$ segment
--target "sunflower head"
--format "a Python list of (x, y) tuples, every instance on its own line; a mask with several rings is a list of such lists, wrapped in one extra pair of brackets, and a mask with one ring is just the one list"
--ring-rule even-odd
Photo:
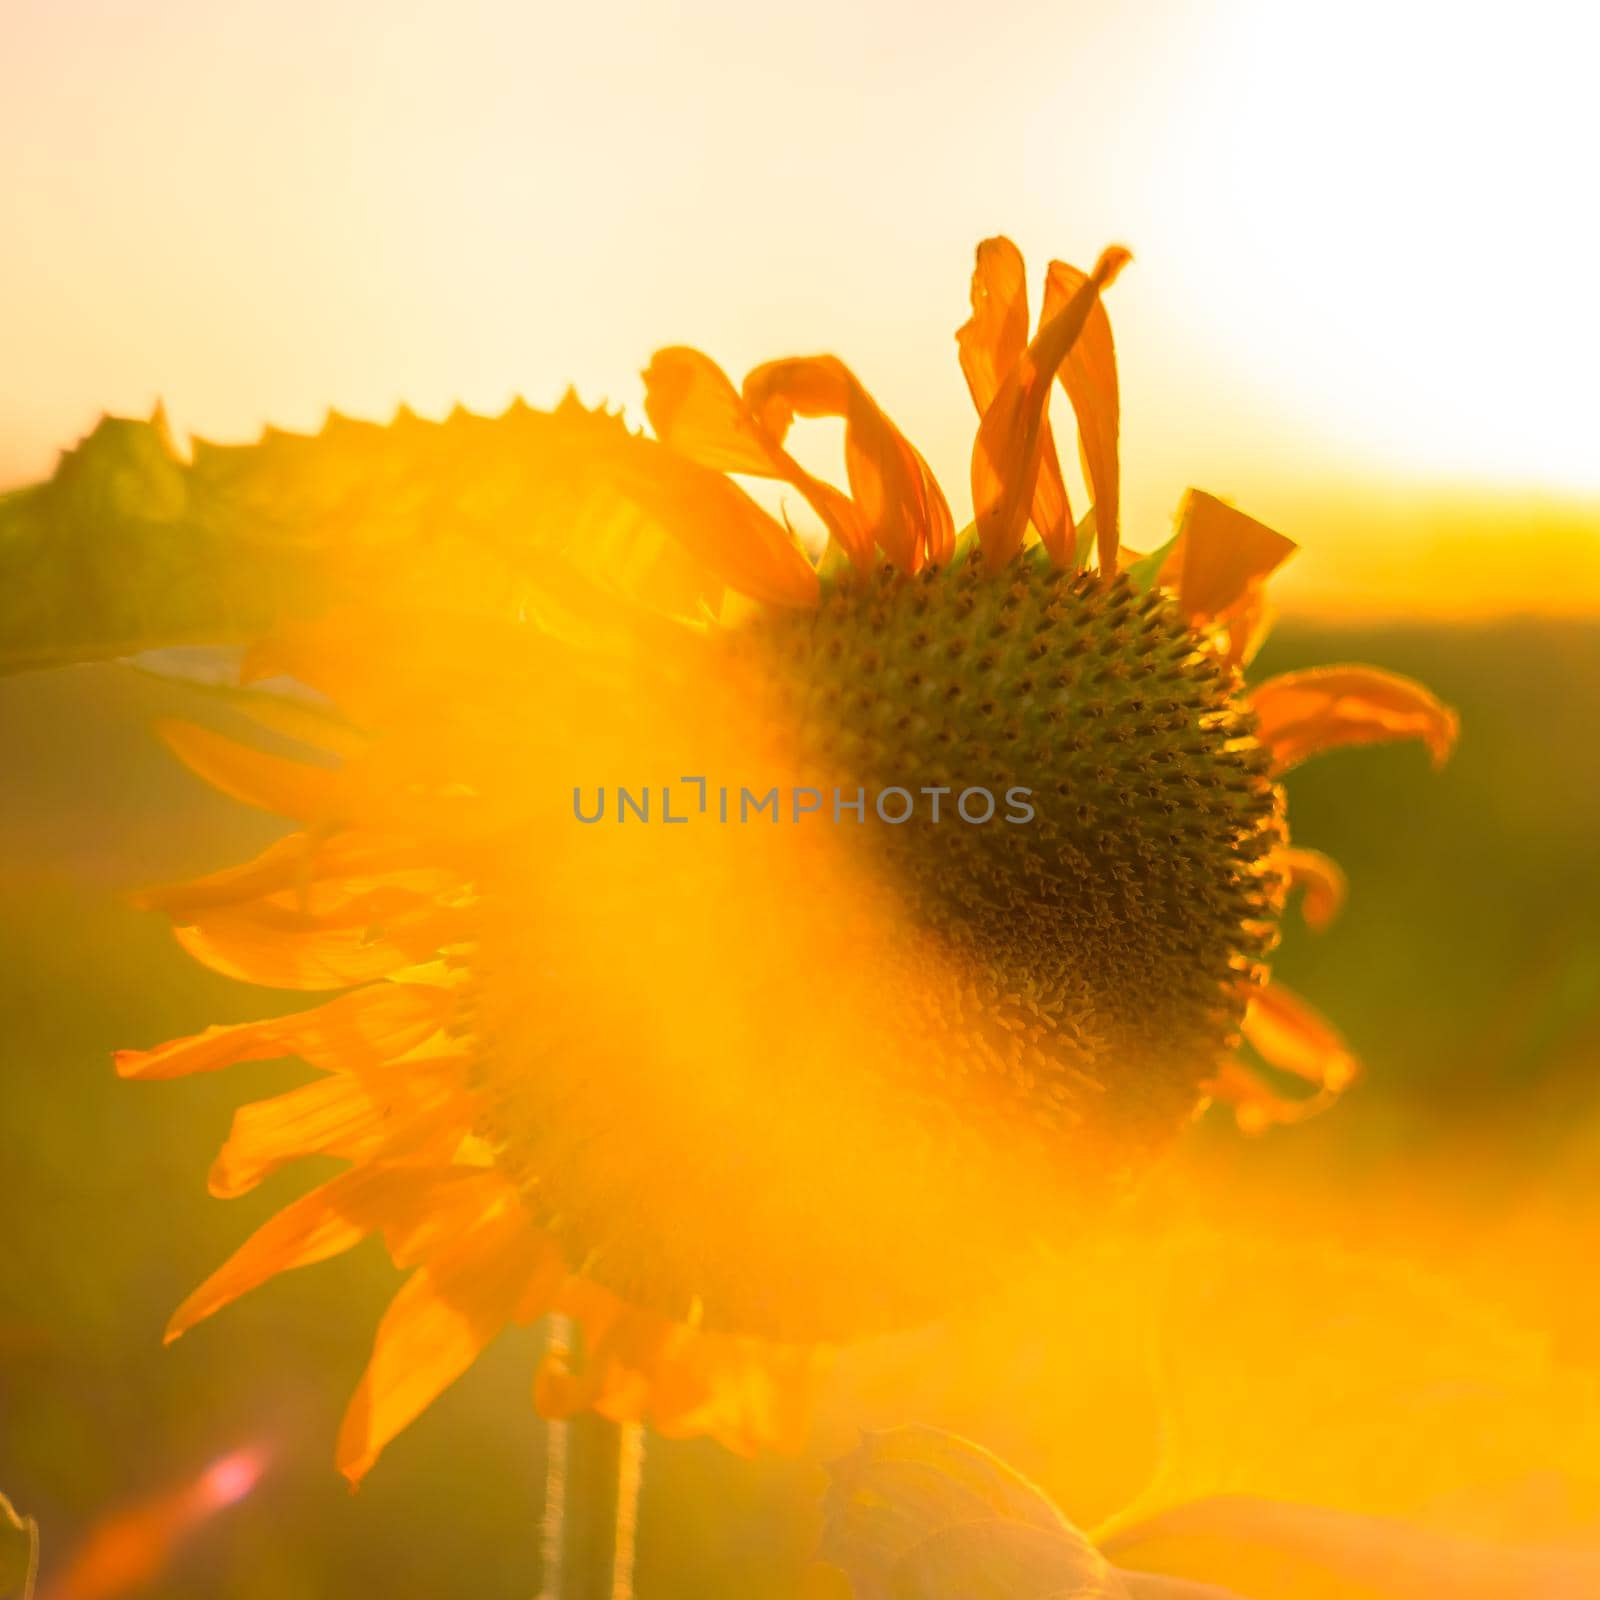
[[(1109, 251), (1090, 274), (1054, 264), (1031, 338), (1021, 260), (1004, 239), (981, 245), (959, 354), (981, 417), (972, 460), (973, 526), (960, 535), (935, 477), (849, 369), (832, 356), (770, 362), (736, 387), (698, 351), (660, 351), (645, 376), (653, 440), (569, 403), (547, 416), (524, 409), (363, 442), (362, 513), (435, 505), (420, 531), (431, 539), (468, 483), (485, 559), (471, 605), (420, 604), (415, 585), (375, 583), (361, 608), (280, 632), (251, 656), (251, 674), (288, 673), (341, 708), (330, 762), (269, 757), (191, 728), (173, 732), (180, 753), (210, 779), (303, 825), (256, 863), (155, 895), (201, 960), (255, 982), (348, 992), (311, 1011), (125, 1056), (123, 1071), (157, 1077), (256, 1056), (300, 1053), (324, 1078), (241, 1114), (212, 1184), (234, 1194), (297, 1153), (342, 1155), (350, 1169), (263, 1230), (178, 1312), (178, 1332), (263, 1277), (381, 1230), (415, 1275), (387, 1319), (341, 1449), (354, 1475), (503, 1322), (564, 1309), (588, 1330), (582, 1371), (545, 1370), (538, 1396), (548, 1410), (588, 1405), (749, 1446), (795, 1434), (794, 1390), (816, 1342), (911, 1324), (975, 1294), (1023, 1253), (1070, 1234), (1117, 1196), (1211, 1097), (1231, 1100), (1249, 1126), (1306, 1115), (1350, 1080), (1354, 1061), (1331, 1026), (1267, 981), (1266, 963), (1291, 883), (1322, 919), (1339, 893), (1331, 865), (1289, 847), (1280, 772), (1318, 747), (1421, 735), (1442, 755), (1454, 721), (1421, 686), (1364, 668), (1331, 668), (1246, 688), (1244, 670), (1262, 629), (1264, 580), (1292, 545), (1212, 496), (1192, 493), (1167, 546), (1139, 557), (1119, 537), (1116, 361), (1101, 295), (1126, 258)], [(727, 475), (775, 478), (805, 498), (829, 535), (819, 562)], [(848, 485), (823, 483), (787, 451), (796, 416), (843, 417)], [(1093, 508), (1074, 519), (1047, 414), (1057, 380), (1074, 408)], [(1280, 1094), (1235, 1057), (1241, 1034), (1307, 1091)]]

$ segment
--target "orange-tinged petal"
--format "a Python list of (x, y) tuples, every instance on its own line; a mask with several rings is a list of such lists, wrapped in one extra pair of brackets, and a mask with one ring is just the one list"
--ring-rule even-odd
[(196, 879), (142, 890), (133, 899), (140, 908), (163, 910), (173, 915), (253, 902), (270, 896), (292, 893), (308, 904), (327, 879), (367, 882), (383, 879), (428, 894), (439, 893), (460, 879), (458, 874), (438, 860), (443, 848), (362, 832), (326, 839), (300, 832), (276, 841), (252, 861)]
[[(1050, 386), (1099, 304), (1099, 295), (1129, 259), (1128, 252), (1114, 247), (1103, 253), (1093, 273), (1060, 309), (1043, 317), (1037, 335), (1014, 365), (981, 419), (972, 456), (972, 489), (978, 539), (991, 566), (1004, 565), (1021, 546), (1039, 475)], [(1110, 549), (1108, 572), (1116, 571), (1116, 530), (1101, 521), (1096, 507), (1098, 535), (1103, 564)]]
[(832, 355), (772, 361), (753, 370), (744, 379), (743, 396), (764, 432), (781, 446), (796, 415), (811, 417), (834, 416), (844, 418), (846, 468), (856, 512), (866, 536), (900, 571), (913, 572), (927, 564), (947, 561), (954, 548), (954, 523), (945, 497), (925, 460), (890, 421), (848, 367)]
[[(1116, 572), (1120, 525), (1120, 489), (1119, 448), (1120, 402), (1114, 343), (1109, 318), (1100, 299), (1092, 298), (1080, 332), (1054, 370), (1070, 399), (1078, 425), (1085, 472), (1093, 494), (1100, 570), (1108, 575)], [(1052, 262), (1048, 268), (1040, 327), (1061, 314), (1098, 278), (1103, 289), (1131, 258), (1125, 250), (1112, 249), (1104, 253), (1091, 276), (1061, 262)], [(1116, 258), (1104, 276), (1108, 256)]]
[(1246, 1039), (1268, 1064), (1337, 1094), (1358, 1076), (1359, 1066), (1339, 1032), (1308, 1003), (1275, 980), (1252, 992), (1241, 1027)]
[(325, 1071), (358, 1071), (394, 1060), (424, 1042), (448, 1020), (455, 1002), (449, 990), (425, 984), (382, 983), (367, 987), (294, 1015), (229, 1026), (215, 1026), (146, 1051), (120, 1050), (113, 1059), (119, 1076), (157, 1080), (216, 1070), (235, 1063), (296, 1056)]
[(395, 1266), (404, 1269), (425, 1265), (485, 1220), (517, 1206), (517, 1189), (497, 1168), (449, 1165), (435, 1168), (425, 1183), (418, 1183), (409, 1188), (385, 1218), (382, 1225), (385, 1247)]
[(645, 409), (657, 439), (701, 465), (725, 472), (762, 476), (774, 475), (774, 446), (727, 375), (709, 357), (691, 347), (668, 347), (656, 352), (643, 375), (646, 391)]
[[(354, 1161), (407, 1154), (442, 1127), (469, 1127), (473, 1117), (463, 1094), (462, 1062), (442, 1059), (357, 1076), (337, 1073), (279, 1096), (245, 1105), (236, 1112), (230, 1133), (211, 1170), (207, 1185), (214, 1196), (231, 1199), (249, 1191), (266, 1176), (291, 1161), (312, 1154), (326, 1154)], [(452, 1117), (450, 1109), (454, 1101), (462, 1108)]]
[(1436, 767), (1446, 760), (1458, 730), (1458, 717), (1419, 682), (1397, 674), (1360, 664), (1313, 668), (1281, 675), (1259, 684), (1250, 695), (1257, 721), (1257, 736), (1271, 753), (1277, 771), (1284, 771), (1313, 754), (1336, 748), (1415, 738), (1425, 742)]
[(631, 436), (613, 447), (614, 460), (605, 465), (611, 480), (604, 485), (643, 508), (719, 581), (760, 602), (797, 609), (816, 605), (819, 592), (816, 572), (789, 532), (731, 481), (652, 440)]
[(370, 1361), (342, 1422), (336, 1453), (338, 1469), (355, 1485), (367, 1473), (385, 1446), (473, 1363), (484, 1348), (509, 1322), (530, 1276), (535, 1275), (553, 1247), (531, 1227), (515, 1202), (456, 1240), (408, 1279), (381, 1320)]
[(563, 1350), (548, 1351), (533, 1385), (536, 1409), (546, 1417), (568, 1417), (591, 1409), (618, 1422), (646, 1422), (667, 1437), (709, 1436), (739, 1454), (752, 1455), (765, 1448), (792, 1453), (802, 1448), (810, 1419), (816, 1375), (825, 1357), (820, 1350), (708, 1332), (627, 1305), (587, 1279), (572, 1278), (563, 1289), (556, 1307), (580, 1321), (585, 1335), (582, 1370), (573, 1371)]
[(1243, 665), (1252, 661), (1269, 633), (1272, 622), (1272, 609), (1268, 602), (1264, 580), (1257, 579), (1249, 583), (1244, 594), (1217, 617), (1216, 622), (1226, 629), (1228, 640), (1228, 658), (1233, 665)]
[(364, 1166), (348, 1170), (291, 1204), (258, 1229), (232, 1257), (183, 1302), (169, 1321), (165, 1336), (169, 1343), (218, 1310), (279, 1273), (328, 1259), (349, 1249), (378, 1228), (408, 1190), (427, 1180), (427, 1171), (399, 1166)]
[(1204, 491), (1191, 489), (1184, 499), (1179, 518), (1177, 541), (1162, 571), (1162, 583), (1175, 590), (1181, 610), (1199, 626), (1223, 616), (1247, 596), (1252, 585), (1263, 579), (1298, 549), (1294, 542)]
[(1324, 1089), (1300, 1098), (1291, 1098), (1272, 1088), (1259, 1073), (1238, 1060), (1229, 1060), (1222, 1063), (1205, 1086), (1205, 1092), (1214, 1099), (1229, 1106), (1241, 1131), (1248, 1134), (1260, 1134), (1273, 1127), (1289, 1125), (1303, 1121), (1326, 1109), (1339, 1097), (1334, 1091)]
[(266, 753), (198, 725), (169, 720), (156, 723), (158, 732), (183, 763), (214, 788), (242, 803), (305, 821), (334, 822), (343, 808), (340, 770)]
[(1291, 889), (1302, 892), (1301, 912), (1308, 926), (1317, 931), (1325, 929), (1337, 915), (1345, 900), (1348, 886), (1346, 875), (1334, 860), (1321, 852), (1291, 847), (1282, 853), (1280, 861), (1288, 876)]
[(175, 938), (190, 955), (213, 971), (263, 986), (308, 991), (340, 989), (369, 982), (433, 959), (442, 947), (459, 939), (469, 930), (463, 914), (447, 908), (426, 907), (418, 913), (391, 920), (379, 932), (363, 927), (295, 927), (291, 916), (261, 903), (209, 914), (175, 930)]
[(683, 346), (657, 351), (644, 375), (647, 414), (660, 441), (701, 464), (719, 470), (787, 481), (804, 495), (837, 543), (857, 566), (870, 567), (873, 557), (873, 543), (850, 499), (804, 469), (761, 424), (751, 407), (720, 368), (701, 352)]
[[(961, 367), (981, 420), (1004, 381), (1025, 354), (1029, 335), (1025, 266), (1021, 254), (1011, 240), (997, 236), (979, 243), (971, 289), (972, 317), (956, 334)], [(1075, 554), (1074, 525), (1047, 412), (1043, 421), (1039, 468), (1029, 518), (1057, 565), (1069, 565)]]

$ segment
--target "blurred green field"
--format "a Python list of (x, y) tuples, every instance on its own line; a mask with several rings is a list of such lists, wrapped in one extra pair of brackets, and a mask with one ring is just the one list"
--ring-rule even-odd
[[(125, 905), (128, 888), (232, 862), (281, 831), (277, 822), (219, 799), (177, 769), (147, 731), (152, 715), (193, 708), (178, 689), (103, 665), (0, 681), (0, 1048), (4, 1069), (0, 1183), (7, 1246), (0, 1292), (0, 1487), (42, 1523), (47, 1571), (109, 1506), (189, 1477), (223, 1450), (266, 1439), (278, 1455), (258, 1494), (202, 1530), (161, 1592), (233, 1600), (373, 1596), (526, 1600), (536, 1592), (542, 1436), (526, 1400), (538, 1336), (515, 1329), (401, 1438), (353, 1500), (332, 1467), (332, 1436), (396, 1277), (378, 1247), (276, 1281), (166, 1350), (159, 1340), (167, 1313), (253, 1226), (305, 1185), (303, 1170), (280, 1175), (238, 1201), (208, 1199), (203, 1176), (236, 1104), (300, 1080), (292, 1066), (260, 1066), (170, 1085), (119, 1084), (108, 1067), (111, 1050), (273, 1010), (275, 997), (207, 974), (180, 954), (162, 921)], [(1593, 1172), (1600, 1135), (1600, 624), (1510, 621), (1452, 628), (1283, 625), (1259, 663), (1261, 673), (1330, 660), (1366, 660), (1421, 677), (1463, 713), (1458, 755), (1437, 777), (1414, 746), (1336, 754), (1291, 777), (1295, 841), (1330, 851), (1351, 874), (1347, 913), (1320, 939), (1292, 925), (1276, 970), (1340, 1022), (1369, 1072), (1331, 1117), (1247, 1144), (1216, 1118), (1195, 1137), (1206, 1162), (1229, 1161), (1264, 1192), (1285, 1175), (1330, 1198), (1375, 1171), (1449, 1172), (1486, 1209), (1535, 1171)], [(639, 1592), (646, 1598), (774, 1600), (795, 1594), (823, 1478), (814, 1462), (744, 1464), (705, 1444), (651, 1443), (639, 1539)], [(1072, 1370), (1072, 1335), (1063, 1328), (1054, 1365)]]

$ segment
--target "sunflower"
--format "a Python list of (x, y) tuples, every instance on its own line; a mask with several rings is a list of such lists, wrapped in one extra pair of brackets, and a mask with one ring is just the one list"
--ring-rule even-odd
[[(1109, 250), (1089, 275), (1053, 263), (1031, 340), (1022, 261), (1011, 243), (980, 246), (959, 358), (981, 418), (971, 464), (975, 523), (960, 535), (934, 474), (846, 366), (832, 356), (774, 361), (735, 385), (697, 350), (661, 350), (645, 374), (651, 438), (578, 405), (376, 427), (337, 419), (318, 437), (271, 440), (273, 464), (206, 446), (189, 472), (189, 506), (272, 503), (272, 473), (295, 461), (296, 513), (348, 558), (345, 606), (280, 628), (246, 655), (245, 681), (286, 678), (317, 695), (316, 708), (261, 693), (251, 704), (293, 747), (270, 752), (190, 724), (165, 730), (180, 757), (222, 791), (299, 824), (255, 861), (149, 895), (201, 962), (251, 983), (335, 995), (311, 1008), (119, 1055), (123, 1075), (153, 1079), (294, 1055), (319, 1074), (303, 1088), (241, 1109), (210, 1175), (213, 1194), (237, 1196), (298, 1156), (337, 1156), (347, 1165), (271, 1220), (175, 1312), (172, 1338), (276, 1273), (333, 1256), (376, 1232), (410, 1276), (387, 1312), (338, 1442), (338, 1464), (352, 1480), (507, 1325), (561, 1312), (582, 1326), (582, 1362), (547, 1355), (534, 1382), (545, 1415), (591, 1410), (749, 1449), (797, 1443), (820, 1349), (937, 1316), (1107, 1208), (1211, 1099), (1255, 1129), (1319, 1109), (1357, 1070), (1337, 1031), (1266, 975), (1290, 889), (1318, 924), (1338, 905), (1337, 868), (1289, 845), (1281, 773), (1315, 750), (1417, 736), (1442, 760), (1455, 720), (1421, 685), (1367, 667), (1330, 667), (1245, 686), (1243, 670), (1264, 629), (1264, 581), (1293, 545), (1213, 496), (1190, 493), (1168, 545), (1137, 556), (1119, 538), (1116, 359), (1101, 296), (1126, 257)], [(817, 479), (786, 448), (794, 417), (843, 418), (847, 487)], [(1058, 378), (1075, 417), (1093, 509), (1074, 519), (1047, 412)], [(817, 556), (734, 480), (755, 476), (798, 490), (828, 532)], [(1241, 1034), (1273, 1078), (1243, 1063)]]

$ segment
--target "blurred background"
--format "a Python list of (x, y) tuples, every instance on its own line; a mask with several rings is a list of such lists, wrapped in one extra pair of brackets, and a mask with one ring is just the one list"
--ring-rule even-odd
[[(409, 5), (12, 3), (0, 52), (0, 204), (15, 226), (0, 263), (0, 488), (42, 477), (103, 410), (144, 415), (162, 398), (180, 437), (315, 426), (328, 405), (362, 416), (555, 399), (567, 385), (636, 410), (639, 368), (658, 345), (697, 343), (734, 373), (776, 355), (836, 350), (929, 456), (963, 521), (972, 420), (953, 349), (976, 240), (1006, 230), (1040, 273), (1051, 254), (1085, 264), (1114, 237), (1137, 252), (1110, 305), (1122, 363), (1128, 541), (1150, 549), (1193, 481), (1301, 540), (1261, 670), (1361, 659), (1421, 677), (1463, 714), (1462, 746), (1441, 776), (1411, 747), (1324, 758), (1289, 779), (1296, 840), (1333, 853), (1354, 884), (1344, 919), (1316, 939), (1291, 923), (1277, 971), (1341, 1023), (1368, 1073), (1328, 1118), (1249, 1142), (1214, 1117), (1156, 1182), (1181, 1188), (1208, 1294), (1327, 1306), (1347, 1361), (1417, 1378), (1362, 1442), (1325, 1415), (1304, 1425), (1331, 1453), (1260, 1439), (1266, 1487), (1486, 1527), (1458, 1469), (1470, 1458), (1509, 1534), (1550, 1537), (1594, 1519), (1575, 1482), (1600, 1474), (1587, 1367), (1600, 1360), (1600, 1304), (1587, 1284), (1600, 1130), (1600, 390), (1600, 225), (1584, 196), (1600, 121), (1570, 7), (1530, 4), (1505, 17), (1429, 6), (907, 5)], [(231, 1203), (206, 1198), (203, 1171), (237, 1104), (299, 1081), (293, 1067), (255, 1066), (155, 1089), (114, 1080), (110, 1051), (273, 1010), (277, 1001), (197, 969), (127, 891), (239, 859), (277, 831), (178, 772), (148, 732), (179, 690), (100, 665), (0, 680), (0, 1208), (0, 1487), (44, 1526), (46, 1575), (115, 1509), (173, 1490), (240, 1447), (269, 1453), (261, 1484), (186, 1542), (159, 1591), (247, 1600), (310, 1595), (527, 1597), (536, 1591), (543, 1439), (526, 1401), (538, 1335), (514, 1329), (392, 1447), (353, 1501), (331, 1465), (332, 1436), (395, 1278), (378, 1248), (280, 1280), (164, 1351), (167, 1313), (250, 1229), (308, 1181), (295, 1171)], [(825, 1400), (812, 1459), (747, 1464), (706, 1445), (651, 1442), (639, 1537), (643, 1596), (797, 1596), (828, 1455), (862, 1422), (941, 1421), (1000, 1449), (1088, 1525), (1136, 1494), (1155, 1461), (1162, 1419), (1130, 1346), (1156, 1324), (1195, 1407), (1281, 1415), (1270, 1366), (1311, 1362), (1306, 1330), (1272, 1324), (1220, 1351), (1203, 1296), (1151, 1317), (1139, 1217), (1113, 1240), (963, 1326), (850, 1352)], [(1405, 1486), (1377, 1481), (1407, 1438)]]

